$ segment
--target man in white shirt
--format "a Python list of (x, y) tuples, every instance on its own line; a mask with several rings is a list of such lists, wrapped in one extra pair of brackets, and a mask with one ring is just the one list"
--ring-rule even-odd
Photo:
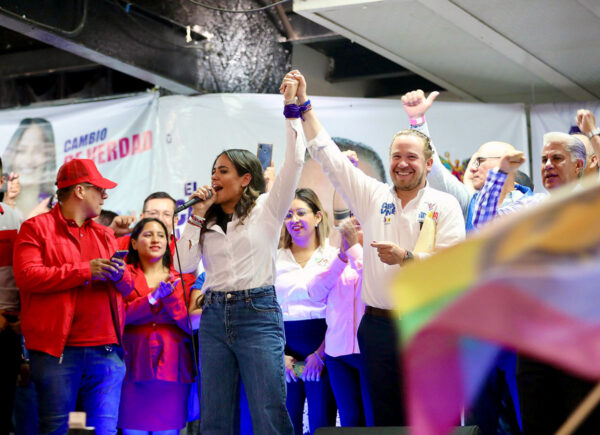
[[(464, 220), (460, 206), (453, 196), (428, 187), (426, 177), (432, 165), (432, 151), (428, 136), (413, 130), (403, 130), (396, 134), (390, 148), (390, 162), (389, 171), (393, 186), (375, 180), (353, 166), (332, 141), (317, 119), (315, 111), (310, 109), (304, 112), (303, 127), (311, 156), (321, 164), (325, 173), (361, 223), (365, 244), (364, 254), (362, 298), (366, 305), (366, 310), (360, 325), (358, 335), (360, 350), (366, 365), (376, 426), (391, 426), (404, 424), (402, 381), (398, 348), (399, 344), (393, 316), (391, 296), (387, 282), (407, 261), (432, 255), (424, 252), (413, 253), (424, 218), (429, 214), (436, 223), (435, 248), (447, 247), (463, 239), (465, 235)], [(295, 76), (299, 83), (297, 95), (299, 105), (307, 101), (305, 79), (295, 70)]]

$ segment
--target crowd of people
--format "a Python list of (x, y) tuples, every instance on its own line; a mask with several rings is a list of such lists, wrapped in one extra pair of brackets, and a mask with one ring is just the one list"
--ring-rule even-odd
[[(577, 191), (581, 177), (599, 177), (600, 134), (593, 113), (583, 109), (575, 114), (580, 133), (550, 132), (543, 137), (541, 175), (547, 194), (537, 194), (517, 175), (525, 157), (510, 144), (491, 140), (475, 150), (462, 181), (442, 165), (424, 116), (438, 95), (412, 91), (401, 98), (410, 126), (395, 133), (389, 149), (389, 185), (363, 172), (357, 152), (340, 150), (321, 124), (308, 97), (306, 79), (295, 69), (282, 80), (286, 136), (285, 161), (281, 167), (264, 169), (256, 156), (244, 149), (226, 149), (214, 159), (210, 184), (199, 187), (192, 195), (197, 201), (178, 241), (173, 234), (176, 201), (166, 192), (154, 192), (145, 199), (139, 221), (102, 210), (103, 203), (117, 183), (103, 177), (91, 160), (73, 159), (60, 167), (56, 176), (56, 205), (46, 200), (40, 211), (25, 221), (13, 207), (19, 193), (19, 174), (10, 174), (11, 184), (0, 207), (1, 273), (0, 296), (1, 402), (0, 435), (13, 430), (18, 434), (66, 434), (69, 411), (83, 410), (97, 434), (177, 434), (196, 414), (193, 397), (200, 393), (200, 433), (205, 434), (303, 434), (303, 408), (307, 401), (309, 430), (335, 425), (338, 414), (342, 426), (405, 426), (401, 353), (393, 305), (387, 282), (403, 267), (455, 244), (490, 221), (537, 204), (561, 187)], [(555, 431), (592, 387), (590, 383), (539, 362), (507, 351), (496, 365), (465, 419), (480, 426), (484, 433), (547, 433)], [(320, 198), (311, 188), (298, 188), (307, 151), (336, 189), (334, 198)], [(15, 406), (15, 391), (27, 383), (36, 390), (29, 407)], [(600, 410), (589, 417), (582, 431), (600, 427)], [(322, 201), (333, 201), (333, 216), (329, 216)], [(20, 422), (34, 419), (38, 424), (26, 427)], [(337, 239), (329, 238), (332, 229), (338, 233)]]

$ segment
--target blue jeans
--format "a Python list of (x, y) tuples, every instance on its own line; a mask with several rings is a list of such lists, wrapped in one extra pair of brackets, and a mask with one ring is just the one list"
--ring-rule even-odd
[(256, 434), (293, 434), (293, 428), (285, 406), (286, 396), (286, 386), (284, 370), (284, 334), (281, 310), (272, 285), (255, 289), (225, 292), (206, 291), (199, 331), (202, 371), (201, 434), (238, 435), (240, 427), (239, 396), (240, 376), (243, 381), (249, 405), (253, 428)]
[(100, 435), (117, 433), (117, 420), (121, 391), (121, 386), (126, 370), (120, 347), (113, 346), (73, 347), (68, 345), (64, 350), (62, 359), (37, 351), (30, 351), (31, 377), (35, 385), (38, 396), (39, 424), (39, 434), (67, 434), (68, 413), (75, 410), (78, 404), (87, 415), (87, 425), (95, 427), (95, 432)]
[(17, 386), (15, 395), (14, 416), (14, 421), (15, 435), (38, 435), (38, 407), (37, 394), (33, 382), (30, 382), (26, 385), (22, 386)]
[(366, 375), (362, 359), (360, 354), (351, 354), (334, 357), (326, 355), (326, 363), (329, 374), (330, 381), (340, 414), (341, 425), (345, 427), (368, 426), (373, 426), (373, 415), (372, 408)]

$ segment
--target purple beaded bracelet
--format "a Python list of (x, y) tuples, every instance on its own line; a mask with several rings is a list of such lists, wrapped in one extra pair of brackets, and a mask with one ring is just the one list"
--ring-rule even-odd
[(306, 102), (300, 105), (293, 104), (289, 104), (284, 106), (284, 114), (285, 118), (301, 118), (304, 122), (304, 119), (302, 115), (303, 113), (312, 109), (312, 106), (310, 100), (307, 100)]

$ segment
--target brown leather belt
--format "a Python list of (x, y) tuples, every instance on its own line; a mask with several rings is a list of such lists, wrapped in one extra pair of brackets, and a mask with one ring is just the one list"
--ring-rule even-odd
[(368, 314), (379, 317), (389, 318), (393, 318), (395, 317), (394, 312), (393, 310), (383, 309), (370, 306), (367, 305), (365, 308), (365, 313)]

